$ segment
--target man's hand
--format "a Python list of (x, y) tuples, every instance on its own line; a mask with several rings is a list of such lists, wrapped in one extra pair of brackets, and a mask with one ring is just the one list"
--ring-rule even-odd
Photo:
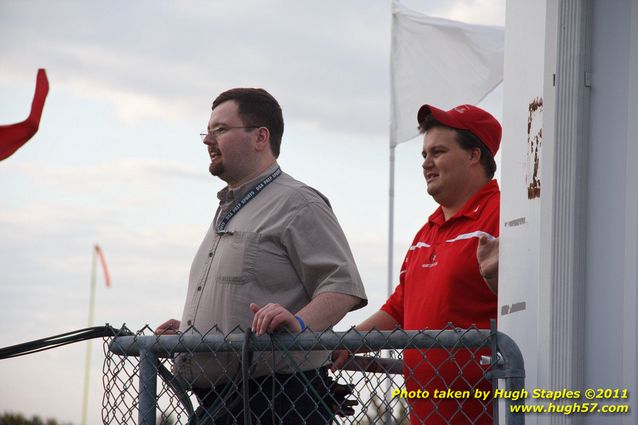
[(250, 303), (250, 308), (255, 314), (251, 328), (254, 333), (258, 336), (262, 335), (268, 332), (272, 332), (280, 327), (285, 326), (293, 332), (298, 333), (302, 331), (301, 326), (293, 314), (279, 304), (274, 303), (270, 303), (262, 307), (254, 303)]
[(334, 372), (339, 369), (342, 369), (345, 364), (350, 358), (350, 352), (346, 350), (334, 350), (331, 356), (332, 360), (332, 364), (330, 367), (331, 371)]
[[(381, 331), (399, 329), (401, 325), (392, 316), (383, 310), (379, 310), (355, 327), (356, 330), (366, 332), (375, 329)], [(331, 369), (334, 373), (337, 369), (341, 369), (349, 361), (352, 356), (351, 352), (347, 350), (336, 350), (332, 352), (332, 362)], [(356, 351), (360, 353), (365, 352), (370, 350), (361, 349)]]
[(156, 335), (174, 335), (178, 332), (180, 325), (180, 321), (175, 319), (170, 319), (157, 327), (155, 331), (154, 331)]
[(483, 278), (492, 292), (497, 293), (498, 288), (499, 237), (491, 240), (484, 236), (483, 235), (479, 240), (476, 254), (480, 272)]

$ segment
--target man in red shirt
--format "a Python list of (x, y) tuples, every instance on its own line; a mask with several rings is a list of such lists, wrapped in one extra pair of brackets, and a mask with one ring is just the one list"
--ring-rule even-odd
[[(356, 327), (360, 330), (401, 328), (406, 330), (445, 329), (451, 322), (455, 327), (466, 328), (475, 325), (480, 328), (489, 328), (489, 321), (497, 316), (498, 246), (500, 191), (493, 177), (496, 168), (494, 157), (500, 145), (501, 126), (492, 115), (472, 105), (462, 105), (447, 111), (423, 104), (417, 115), (420, 131), (424, 135), (423, 152), (423, 170), (428, 192), (440, 206), (417, 234), (405, 257), (400, 273), (400, 283), (382, 308)], [(492, 424), (490, 403), (471, 398), (465, 399), (433, 400), (433, 390), (491, 390), (491, 384), (483, 378), (484, 370), (478, 365), (478, 354), (463, 350), (434, 350), (406, 350), (403, 355), (407, 391), (428, 390), (431, 397), (410, 399), (412, 424)], [(333, 369), (341, 367), (347, 359), (347, 352), (334, 353)]]

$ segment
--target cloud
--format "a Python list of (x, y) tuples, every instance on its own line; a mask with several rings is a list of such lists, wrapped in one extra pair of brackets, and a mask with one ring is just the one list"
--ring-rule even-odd
[[(431, 0), (428, 5), (427, 15), (434, 16), (475, 24), (505, 26), (505, 0), (458, 0), (454, 1), (444, 0)], [(402, 0), (402, 4), (417, 11), (423, 7), (421, 0)]]
[[(175, 294), (186, 280), (192, 255), (208, 225), (213, 199), (202, 202), (201, 193), (206, 186), (192, 183), (207, 182), (204, 174), (172, 161), (128, 158), (94, 165), (61, 166), (51, 162), (10, 162), (4, 165), (1, 173), (11, 177), (12, 184), (6, 188), (5, 204), (0, 212), (0, 259), (0, 320), (13, 320), (30, 311), (29, 322), (50, 329), (52, 316), (67, 317), (67, 326), (83, 326), (92, 248), (98, 242), (106, 253), (117, 298), (111, 299), (105, 311), (108, 322), (129, 321), (139, 324), (159, 318), (145, 316), (144, 311), (177, 310), (181, 302)], [(173, 302), (157, 302), (157, 296), (161, 294)], [(28, 197), (30, 193), (37, 194), (35, 199)], [(135, 309), (136, 304), (146, 308)]]
[(473, 23), (487, 25), (497, 25), (504, 26), (505, 22), (505, 9), (503, 2), (491, 0), (466, 0), (461, 2), (452, 2), (449, 11), (449, 18), (456, 20)]
[[(11, 36), (15, 43), (3, 43), (2, 50), (6, 65), (0, 73), (8, 83), (25, 79), (23, 69), (33, 66), (36, 59), (50, 68), (52, 87), (65, 87), (88, 98), (104, 100), (114, 107), (118, 116), (127, 123), (144, 118), (186, 117), (209, 106), (213, 96), (231, 85), (265, 86), (279, 98), (292, 119), (317, 123), (320, 127), (346, 129), (364, 132), (386, 130), (383, 122), (388, 115), (387, 91), (378, 91), (379, 86), (387, 87), (387, 62), (389, 58), (389, 19), (380, 19), (386, 26), (370, 25), (389, 11), (386, 7), (365, 5), (366, 14), (361, 13), (363, 2), (357, 7), (332, 4), (328, 6), (282, 2), (269, 4), (253, 1), (223, 8), (203, 3), (200, 10), (167, 3), (141, 3), (154, 8), (151, 16), (146, 8), (137, 6), (106, 11), (104, 19), (96, 19), (96, 7), (73, 3), (38, 3), (38, 10), (14, 4), (7, 7), (9, 13), (2, 19), (3, 33)], [(335, 10), (330, 15), (330, 25), (317, 21), (317, 16), (325, 16), (327, 8)], [(69, 20), (67, 13), (73, 17), (73, 25), (51, 25), (58, 17), (62, 23)], [(295, 19), (264, 19), (264, 15), (295, 16)]]
[(210, 181), (209, 177), (199, 169), (185, 165), (181, 162), (151, 158), (124, 158), (93, 165), (72, 165), (56, 164), (49, 162), (33, 162), (11, 163), (7, 164), (7, 172), (16, 175), (21, 175), (40, 184), (52, 186), (70, 186), (77, 185), (80, 181), (82, 188), (91, 185), (98, 187), (102, 186), (107, 182), (114, 185), (121, 185), (134, 181), (140, 183), (162, 179), (169, 181), (176, 179), (186, 179), (203, 183)]
[[(8, 110), (30, 102), (37, 67), (46, 67), (52, 86), (38, 136), (13, 157), (1, 163), (0, 256), (0, 322), (13, 324), (2, 334), (6, 345), (85, 327), (92, 245), (101, 244), (111, 271), (112, 287), (106, 290), (98, 274), (95, 323), (127, 323), (134, 329), (181, 314), (192, 257), (211, 221), (221, 183), (206, 173), (207, 160), (196, 134), (207, 117), (212, 97), (232, 86), (261, 86), (271, 91), (283, 106), (287, 132), (281, 167), (319, 189), (330, 198), (352, 246), (370, 297), (370, 307), (347, 316), (344, 327), (359, 322), (384, 301), (386, 284), (387, 130), (389, 111), (389, 67), (390, 1), (372, 2), (368, 0), (305, 2), (282, 0), (158, 2), (154, 0), (95, 2), (29, 0), (0, 2), (0, 89), (10, 92), (0, 106)], [(74, 356), (67, 351), (8, 361), (1, 372), (0, 408), (20, 409), (27, 413), (46, 413), (76, 421), (81, 395), (83, 348), (78, 345)], [(409, 241), (432, 208), (425, 203), (418, 146), (406, 144), (397, 149), (395, 274)], [(475, 22), (495, 8), (488, 0), (462, 1), (432, 0), (427, 7), (435, 15)], [(45, 383), (36, 371), (44, 369), (51, 375)], [(407, 7), (424, 7), (422, 2), (405, 0)], [(94, 393), (93, 408), (99, 410), (99, 399)]]
[[(5, 66), (0, 74), (8, 82), (24, 78), (24, 69), (37, 59), (50, 68), (52, 84), (65, 87), (90, 99), (98, 99), (110, 103), (123, 123), (131, 123), (141, 119), (161, 119), (191, 116), (209, 107), (213, 96), (232, 86), (258, 86), (267, 88), (282, 102), (287, 118), (315, 124), (320, 128), (365, 134), (386, 132), (389, 113), (389, 67), (390, 9), (387, 4), (357, 1), (348, 3), (334, 2), (303, 3), (280, 1), (265, 3), (254, 0), (231, 4), (199, 3), (196, 9), (190, 3), (161, 3), (144, 1), (121, 8), (69, 2), (31, 2), (26, 5), (10, 4), (1, 24), (16, 42), (2, 44)], [(502, 3), (489, 0), (468, 0), (457, 2), (439, 2), (434, 14), (469, 22), (484, 23), (504, 20)], [(73, 25), (52, 25), (50, 21), (68, 22), (71, 16)], [(39, 5), (37, 11), (28, 5)]]

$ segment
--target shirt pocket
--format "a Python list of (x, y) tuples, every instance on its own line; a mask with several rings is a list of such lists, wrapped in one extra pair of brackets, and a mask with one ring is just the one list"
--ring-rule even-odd
[(255, 264), (258, 251), (260, 237), (260, 233), (235, 231), (226, 233), (222, 236), (218, 247), (219, 255), (219, 262), (216, 269), (216, 278), (218, 282), (230, 284), (243, 284), (254, 279), (256, 275)]

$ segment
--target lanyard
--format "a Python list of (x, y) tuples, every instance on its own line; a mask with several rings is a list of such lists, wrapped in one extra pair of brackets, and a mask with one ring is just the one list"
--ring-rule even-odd
[(279, 167), (271, 174), (244, 195), (240, 201), (232, 207), (230, 211), (225, 215), (219, 223), (216, 230), (216, 234), (223, 234), (227, 232), (225, 229), (228, 223), (247, 203), (253, 199), (269, 184), (282, 174), (280, 167)]

